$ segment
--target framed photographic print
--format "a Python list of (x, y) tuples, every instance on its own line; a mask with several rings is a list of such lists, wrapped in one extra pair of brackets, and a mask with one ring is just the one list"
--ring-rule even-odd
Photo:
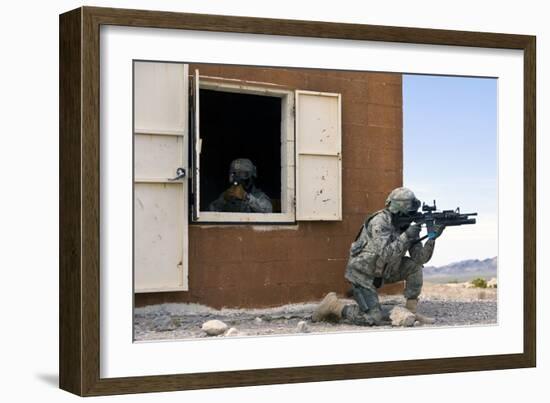
[(518, 35), (84, 7), (60, 15), (60, 388), (84, 396), (529, 367), (536, 364), (535, 249), (535, 37)]

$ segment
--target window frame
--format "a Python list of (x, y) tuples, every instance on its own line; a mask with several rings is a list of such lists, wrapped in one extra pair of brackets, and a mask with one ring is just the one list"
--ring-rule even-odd
[[(281, 213), (251, 213), (215, 212), (199, 210), (199, 217), (194, 217), (192, 213), (189, 224), (296, 224), (296, 208), (295, 196), (296, 192), (295, 151), (295, 90), (285, 86), (269, 83), (208, 76), (199, 76), (199, 89), (205, 89), (217, 91), (276, 97), (281, 98)], [(199, 132), (196, 140), (200, 143), (202, 140)], [(198, 187), (200, 195), (200, 182)], [(194, 173), (194, 168), (189, 171)]]

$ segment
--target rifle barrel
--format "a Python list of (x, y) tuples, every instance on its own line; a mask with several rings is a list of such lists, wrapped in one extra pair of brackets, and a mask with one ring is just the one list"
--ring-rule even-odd
[(457, 226), (469, 224), (475, 224), (477, 219), (473, 218), (467, 218), (469, 219), (449, 220), (445, 220), (437, 221), (436, 219), (436, 223), (445, 225), (446, 226)]

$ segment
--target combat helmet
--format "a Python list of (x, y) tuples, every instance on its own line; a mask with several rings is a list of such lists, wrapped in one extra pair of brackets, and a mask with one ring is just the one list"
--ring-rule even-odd
[(416, 212), (420, 206), (420, 201), (416, 197), (414, 193), (409, 189), (405, 187), (400, 187), (393, 190), (388, 196), (386, 200), (385, 205), (393, 214), (398, 214), (407, 215)]
[(240, 175), (256, 178), (257, 176), (257, 171), (255, 166), (250, 159), (243, 158), (239, 158), (232, 161), (230, 165), (229, 172), (230, 179), (231, 181), (231, 176), (235, 174)]
[(248, 191), (253, 187), (255, 179), (257, 176), (257, 171), (255, 166), (250, 159), (243, 158), (239, 158), (232, 161), (230, 165), (229, 172), (229, 182), (235, 185), (240, 184)]

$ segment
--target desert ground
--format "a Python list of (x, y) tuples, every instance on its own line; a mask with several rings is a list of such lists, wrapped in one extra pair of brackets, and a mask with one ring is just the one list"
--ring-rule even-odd
[[(236, 337), (329, 332), (364, 331), (396, 328), (401, 326), (395, 322), (386, 326), (362, 327), (344, 323), (312, 322), (311, 315), (319, 301), (313, 301), (308, 303), (292, 304), (267, 309), (231, 309), (225, 308), (218, 310), (201, 305), (177, 303), (154, 305), (136, 308), (134, 312), (134, 341), (165, 340), (216, 337)], [(497, 323), (497, 288), (475, 288), (469, 283), (454, 283), (445, 284), (425, 283), (418, 308), (419, 313), (435, 318), (435, 325), (425, 325), (415, 322), (414, 327), (435, 327), (485, 325)], [(402, 296), (381, 296), (382, 307), (389, 315), (395, 307), (403, 306), (405, 302)], [(214, 331), (210, 330), (208, 335), (205, 329), (209, 329), (209, 325), (214, 325)], [(350, 299), (346, 299), (350, 303), (355, 303)]]

